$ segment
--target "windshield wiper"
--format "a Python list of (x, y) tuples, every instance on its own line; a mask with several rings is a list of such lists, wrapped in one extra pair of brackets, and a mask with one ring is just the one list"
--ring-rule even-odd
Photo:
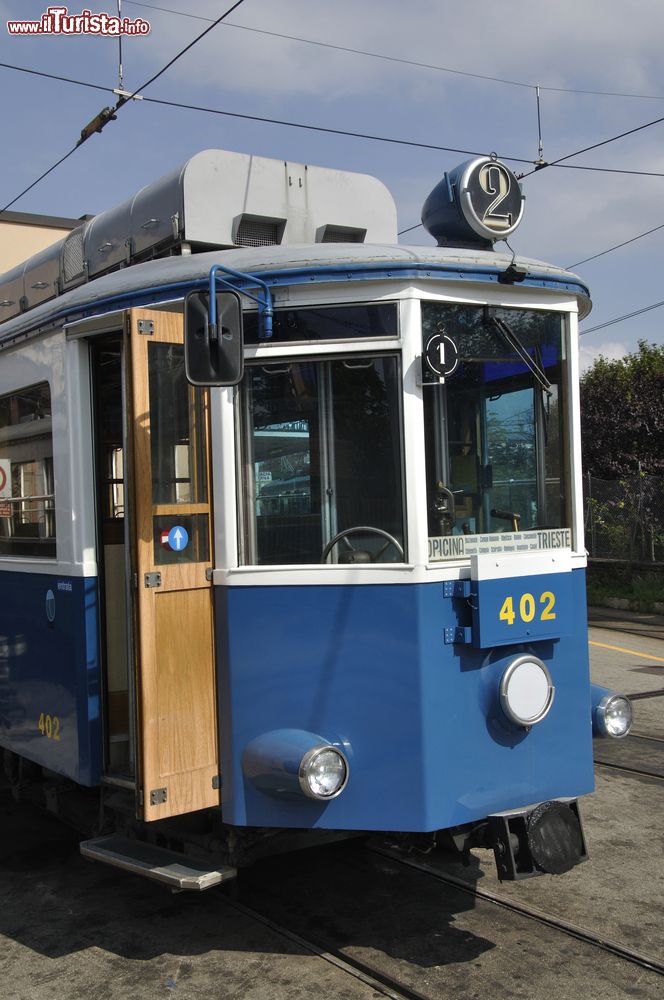
[(528, 368), (548, 397), (552, 396), (552, 385), (547, 378), (543, 368), (535, 359), (530, 356), (526, 348), (516, 334), (505, 321), (490, 314), (487, 306), (484, 315), (486, 325), (495, 330), (507, 345), (512, 349)]

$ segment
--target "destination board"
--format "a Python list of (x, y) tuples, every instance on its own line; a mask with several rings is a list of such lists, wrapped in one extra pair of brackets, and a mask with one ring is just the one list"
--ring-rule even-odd
[(566, 528), (558, 529), (538, 529), (521, 532), (506, 532), (469, 535), (456, 535), (428, 537), (429, 562), (463, 559), (474, 555), (489, 554), (517, 554), (536, 551), (567, 549), (571, 548), (571, 530)]

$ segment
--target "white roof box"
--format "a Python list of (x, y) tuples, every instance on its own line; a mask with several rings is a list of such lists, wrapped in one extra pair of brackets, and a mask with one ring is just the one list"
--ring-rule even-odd
[(326, 242), (396, 242), (396, 209), (391, 195), (381, 182), (371, 176), (217, 150), (206, 150), (195, 155), (179, 169), (140, 190), (132, 199), (94, 218), (86, 228), (84, 253), (90, 278), (130, 261), (156, 255), (161, 250), (183, 242), (195, 250), (223, 247)]

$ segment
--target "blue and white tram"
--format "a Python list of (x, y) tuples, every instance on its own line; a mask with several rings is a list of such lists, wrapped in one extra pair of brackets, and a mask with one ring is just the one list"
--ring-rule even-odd
[[(145, 841), (177, 838), (178, 818), (187, 817), (187, 841), (215, 834), (217, 869), (226, 875), (286, 831), (452, 833), (458, 845), (493, 844), (501, 878), (565, 871), (586, 855), (576, 799), (593, 789), (592, 734), (624, 735), (629, 727), (629, 702), (588, 682), (576, 323), (590, 308), (587, 289), (571, 272), (493, 249), (519, 222), (523, 205), (516, 178), (495, 159), (477, 158), (446, 176), (424, 205), (424, 221), (440, 245), (428, 248), (396, 245), (395, 205), (381, 184), (369, 177), (209, 150), (0, 279), (0, 555), (0, 748), (16, 792), (47, 778), (49, 807), (64, 811), (74, 785), (105, 809), (106, 827)], [(131, 867), (130, 846), (114, 837), (87, 842), (85, 853)]]

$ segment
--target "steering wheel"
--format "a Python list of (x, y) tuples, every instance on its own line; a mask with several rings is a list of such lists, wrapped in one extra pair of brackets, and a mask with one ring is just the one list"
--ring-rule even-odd
[(369, 561), (376, 562), (387, 549), (392, 544), (403, 561), (405, 557), (403, 548), (399, 542), (390, 534), (382, 529), (369, 526), (358, 526), (343, 530), (336, 534), (326, 545), (323, 550), (321, 558), (321, 563), (325, 563), (332, 549), (339, 541), (343, 541), (348, 551), (357, 552), (357, 551), (348, 539), (349, 535), (372, 533), (384, 537), (387, 541)]

